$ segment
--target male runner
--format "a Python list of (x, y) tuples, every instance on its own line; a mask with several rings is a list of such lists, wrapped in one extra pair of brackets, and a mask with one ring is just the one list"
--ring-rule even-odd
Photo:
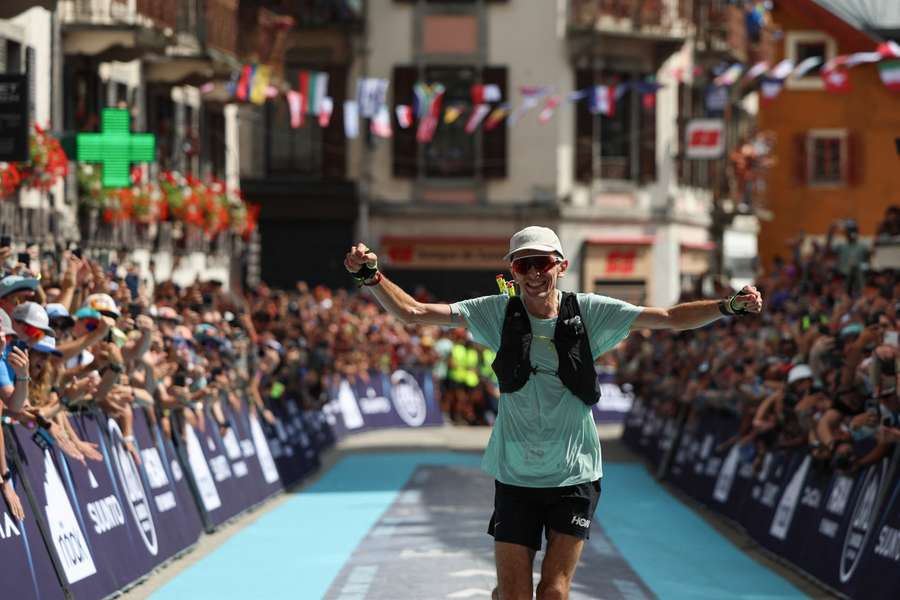
[(548, 543), (537, 591), (537, 600), (568, 599), (570, 586), (600, 494), (602, 471), (600, 446), (590, 407), (599, 396), (592, 362), (636, 329), (689, 329), (701, 327), (725, 316), (762, 311), (762, 295), (751, 285), (726, 300), (703, 300), (680, 304), (668, 309), (641, 307), (597, 294), (563, 294), (556, 285), (569, 266), (556, 233), (546, 227), (530, 226), (512, 235), (507, 257), (520, 296), (492, 295), (449, 304), (420, 303), (377, 270), (377, 256), (362, 242), (350, 248), (343, 264), (361, 285), (368, 286), (385, 309), (404, 322), (469, 328), (475, 341), (499, 353), (493, 365), (501, 387), (499, 411), (481, 466), (495, 478), (494, 511), (487, 532), (494, 537), (499, 598), (503, 600), (531, 600), (533, 596), (532, 564), (545, 535)]

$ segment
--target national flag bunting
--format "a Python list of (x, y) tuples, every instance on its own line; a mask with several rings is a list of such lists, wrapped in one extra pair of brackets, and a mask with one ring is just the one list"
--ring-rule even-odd
[(741, 75), (744, 67), (741, 63), (734, 63), (724, 71), (724, 72), (714, 79), (714, 84), (718, 86), (730, 86), (737, 82)]
[(559, 95), (550, 96), (539, 114), (538, 118), (540, 123), (547, 123), (552, 117), (557, 107), (562, 102), (562, 97)]
[(510, 112), (510, 106), (507, 102), (496, 107), (488, 116), (483, 126), (484, 130), (489, 131), (497, 127)]
[(288, 90), (286, 95), (288, 103), (290, 116), (290, 126), (295, 129), (299, 127), (303, 124), (302, 102), (302, 94), (294, 90)]
[(885, 86), (889, 89), (896, 92), (900, 91), (900, 60), (890, 60), (879, 63), (878, 67), (880, 77)]
[(826, 90), (833, 93), (848, 93), (851, 89), (848, 70), (842, 66), (833, 70), (827, 71), (823, 71), (821, 74)]
[(299, 74), (299, 90), (304, 99), (303, 113), (318, 115), (320, 112), (323, 99), (327, 96), (327, 91), (329, 79), (329, 75), (325, 72), (302, 70)]
[(766, 77), (761, 80), (760, 87), (760, 91), (762, 102), (766, 103), (771, 102), (781, 93), (785, 80), (771, 77)]
[(370, 129), (373, 134), (382, 138), (392, 138), (392, 131), (390, 114), (386, 105), (383, 104), (376, 113), (370, 124)]
[(413, 117), (412, 112), (412, 107), (408, 105), (401, 105), (396, 105), (395, 112), (398, 124), (403, 129), (408, 129), (412, 124)]
[(616, 102), (616, 86), (610, 85), (596, 85), (593, 89), (593, 93), (591, 99), (590, 112), (594, 114), (599, 114), (610, 117), (615, 116)]
[(350, 139), (354, 139), (358, 137), (359, 129), (359, 109), (357, 101), (353, 100), (346, 100), (343, 105), (344, 115), (344, 120), (345, 136)]
[(266, 93), (268, 88), (272, 70), (271, 66), (265, 65), (257, 65), (255, 71), (249, 98), (252, 103), (259, 105), (263, 105), (266, 100)]
[(320, 127), (325, 128), (329, 126), (333, 111), (333, 99), (327, 96), (322, 99), (319, 107), (318, 120)]
[(475, 132), (483, 119), (487, 116), (491, 109), (488, 104), (483, 103), (476, 105), (465, 126), (465, 132), (471, 134)]
[(800, 62), (792, 72), (792, 77), (799, 78), (806, 76), (811, 71), (822, 64), (823, 58), (819, 56), (811, 56)]

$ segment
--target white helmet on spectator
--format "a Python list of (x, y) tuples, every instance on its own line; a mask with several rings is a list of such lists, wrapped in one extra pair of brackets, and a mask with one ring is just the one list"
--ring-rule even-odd
[(84, 305), (97, 311), (106, 316), (115, 318), (119, 318), (121, 314), (113, 298), (107, 294), (103, 293), (97, 293), (89, 295)]
[(813, 379), (813, 373), (810, 367), (805, 364), (797, 364), (791, 368), (788, 374), (787, 383), (791, 385), (798, 381), (805, 379)]

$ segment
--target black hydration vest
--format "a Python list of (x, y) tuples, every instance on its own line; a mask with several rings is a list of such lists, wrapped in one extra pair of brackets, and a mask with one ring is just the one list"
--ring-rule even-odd
[[(553, 340), (559, 359), (557, 375), (565, 386), (588, 406), (596, 404), (601, 396), (586, 328), (574, 293), (563, 292)], [(507, 393), (514, 392), (522, 388), (532, 374), (538, 371), (530, 363), (530, 350), (533, 337), (527, 312), (520, 297), (511, 296), (507, 305), (501, 336), (501, 345), (492, 366), (499, 382), (500, 391)]]

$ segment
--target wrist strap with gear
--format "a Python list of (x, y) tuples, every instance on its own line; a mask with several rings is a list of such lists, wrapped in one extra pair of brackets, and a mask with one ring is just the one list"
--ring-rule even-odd
[(731, 296), (728, 302), (728, 309), (735, 315), (745, 315), (749, 312), (745, 309), (736, 309), (733, 303), (739, 292)]
[(359, 282), (362, 282), (370, 279), (375, 276), (376, 273), (378, 273), (377, 262), (374, 267), (369, 266), (368, 264), (364, 264), (359, 270), (354, 273), (351, 273), (351, 276)]

